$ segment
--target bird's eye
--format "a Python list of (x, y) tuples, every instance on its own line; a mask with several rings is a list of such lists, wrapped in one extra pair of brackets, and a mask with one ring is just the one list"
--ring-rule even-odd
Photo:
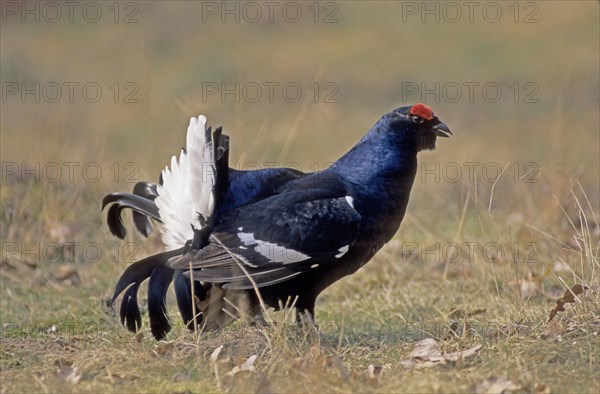
[(419, 124), (423, 123), (424, 122), (424, 118), (421, 117), (416, 115), (413, 115), (411, 118), (414, 123)]

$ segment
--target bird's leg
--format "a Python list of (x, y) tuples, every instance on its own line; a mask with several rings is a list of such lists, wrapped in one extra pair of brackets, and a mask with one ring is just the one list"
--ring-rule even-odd
[(314, 316), (313, 312), (305, 309), (303, 310), (298, 309), (296, 315), (296, 319), (297, 323), (307, 322), (311, 324), (315, 324)]
[(318, 326), (314, 318), (314, 311), (315, 299), (309, 302), (305, 302), (301, 304), (296, 306), (297, 311), (296, 316), (296, 322), (301, 325), (313, 326), (318, 327)]

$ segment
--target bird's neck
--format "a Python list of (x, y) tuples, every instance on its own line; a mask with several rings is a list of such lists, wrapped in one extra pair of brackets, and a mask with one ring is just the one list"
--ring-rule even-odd
[(350, 186), (354, 199), (355, 208), (366, 220), (365, 224), (367, 233), (377, 234), (377, 239), (368, 239), (368, 241), (377, 243), (379, 248), (388, 241), (397, 231), (404, 216), (417, 169), (417, 152), (407, 147), (398, 146), (392, 147), (381, 144), (372, 144), (368, 141), (363, 141), (336, 162), (330, 169), (345, 180)]
[(417, 151), (409, 143), (405, 146), (401, 144), (392, 146), (364, 137), (358, 144), (331, 166), (330, 170), (336, 173), (359, 190), (364, 189), (368, 191), (383, 193), (393, 193), (397, 189), (411, 188), (417, 170)]

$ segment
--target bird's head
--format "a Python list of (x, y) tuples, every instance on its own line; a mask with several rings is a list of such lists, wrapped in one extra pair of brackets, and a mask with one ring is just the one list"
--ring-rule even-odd
[(431, 108), (422, 103), (411, 106), (406, 106), (398, 108), (389, 113), (385, 114), (379, 121), (375, 128), (376, 130), (385, 134), (385, 138), (399, 143), (405, 146), (408, 145), (413, 146), (419, 151), (426, 149), (430, 150), (435, 149), (436, 137), (442, 137), (446, 138), (452, 134), (447, 125), (441, 122), (439, 118), (435, 116)]

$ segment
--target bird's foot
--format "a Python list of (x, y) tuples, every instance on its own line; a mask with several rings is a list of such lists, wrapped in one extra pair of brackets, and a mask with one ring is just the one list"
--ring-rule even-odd
[(304, 310), (305, 311), (298, 311), (296, 317), (296, 321), (299, 327), (302, 327), (303, 330), (313, 330), (318, 333), (319, 329), (319, 326), (314, 317), (314, 314), (308, 311)]

